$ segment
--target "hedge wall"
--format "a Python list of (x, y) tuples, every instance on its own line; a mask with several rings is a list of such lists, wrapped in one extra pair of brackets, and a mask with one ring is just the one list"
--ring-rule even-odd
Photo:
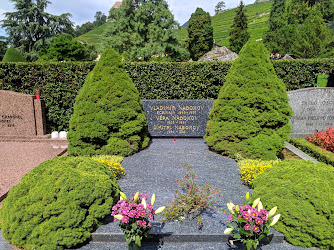
[[(69, 119), (72, 113), (72, 108), (76, 95), (83, 84), (86, 76), (95, 67), (95, 62), (64, 62), (60, 63), (0, 63), (0, 89), (5, 90), (11, 90), (22, 93), (33, 94), (39, 91), (46, 104), (47, 124), (47, 128), (48, 132), (55, 130), (67, 130)], [(141, 99), (215, 99), (220, 89), (224, 82), (224, 78), (231, 65), (229, 62), (213, 62), (171, 63), (161, 63), (151, 62), (149, 63), (127, 63), (125, 66), (128, 73), (139, 91)], [(274, 67), (277, 73), (278, 77), (282, 79), (286, 85), (288, 90), (291, 90), (314, 86), (319, 73), (329, 74), (334, 68), (334, 59), (318, 59), (311, 60), (273, 61)]]

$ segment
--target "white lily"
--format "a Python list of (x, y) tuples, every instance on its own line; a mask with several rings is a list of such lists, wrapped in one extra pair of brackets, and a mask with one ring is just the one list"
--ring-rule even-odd
[(274, 207), (270, 210), (268, 214), (268, 218), (272, 217), (276, 212), (277, 208), (277, 206)]
[(262, 208), (263, 210), (263, 206), (261, 201), (259, 201), (258, 206), (258, 210), (259, 212)]
[(270, 226), (272, 226), (276, 224), (280, 217), (280, 214), (278, 214), (274, 216), (272, 222), (271, 221)]
[(143, 198), (141, 202), (146, 210), (147, 207), (147, 204), (145, 199)]
[(165, 211), (163, 210), (167, 207), (165, 206), (161, 207), (159, 207), (155, 212), (155, 214), (161, 213), (163, 211)]
[(256, 204), (257, 206), (260, 201), (260, 198), (257, 198), (253, 203), (252, 207), (255, 208), (256, 206)]
[(245, 196), (246, 202), (248, 202), (250, 197), (249, 192), (247, 192)]
[(153, 206), (155, 202), (155, 194), (153, 194), (151, 198), (151, 205)]
[(119, 214), (118, 215), (114, 215), (114, 219), (115, 218), (119, 220), (123, 220), (121, 219), (125, 216)]
[(122, 192), (120, 192), (120, 196), (125, 200), (127, 200), (127, 199), (126, 195)]
[(232, 232), (234, 229), (235, 228), (228, 228), (224, 230), (224, 234), (228, 234)]
[(137, 192), (134, 196), (134, 202), (137, 202), (139, 196), (139, 192)]

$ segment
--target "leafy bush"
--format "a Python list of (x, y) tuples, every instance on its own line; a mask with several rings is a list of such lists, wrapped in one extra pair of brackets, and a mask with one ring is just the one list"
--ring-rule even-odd
[(334, 153), (331, 152), (321, 148), (306, 140), (301, 138), (297, 139), (293, 138), (291, 138), (290, 137), (289, 142), (304, 152), (308, 154), (316, 159), (321, 162), (334, 166)]
[(245, 184), (246, 185), (251, 187), (255, 178), (260, 174), (267, 168), (269, 168), (279, 163), (281, 161), (277, 160), (267, 161), (258, 160), (246, 159), (237, 162), (240, 168), (238, 170), (240, 171), (241, 177)]
[(117, 182), (113, 175), (104, 164), (98, 163), (97, 161), (84, 157), (71, 157), (63, 156), (42, 163), (22, 178), (21, 182), (10, 190), (7, 197), (3, 202), (0, 212), (0, 217), (2, 233), (5, 239), (20, 248), (29, 249), (59, 249), (72, 247), (89, 239), (91, 232), (101, 224), (101, 220), (111, 211), (112, 207), (119, 199), (119, 187)]
[(323, 163), (313, 163), (309, 161), (295, 160), (286, 160), (273, 167), (267, 169), (253, 181), (254, 189), (252, 197), (260, 197), (263, 203), (270, 207), (277, 205), (281, 218), (274, 228), (283, 233), (285, 237), (290, 243), (304, 247), (317, 247), (327, 249), (334, 249), (334, 243), (333, 239), (334, 231), (334, 169)]
[(309, 141), (317, 145), (326, 150), (328, 150), (332, 152), (334, 152), (334, 128), (330, 126), (328, 126), (330, 127), (324, 130), (326, 131), (320, 131), (316, 132), (315, 131), (313, 135), (306, 138)]
[(112, 49), (108, 48), (104, 52), (94, 69), (88, 76), (75, 101), (73, 114), (70, 120), (70, 130), (68, 134), (68, 142), (69, 140), (68, 153), (71, 155), (85, 155), (112, 154), (126, 156), (130, 155), (146, 147), (149, 141), (146, 117), (144, 113), (138, 91), (124, 69), (120, 55)]
[(124, 176), (125, 174), (124, 168), (121, 165), (121, 163), (123, 159), (123, 157), (119, 156), (108, 156), (100, 155), (98, 156), (93, 156), (92, 159), (93, 159), (108, 166), (108, 167), (112, 172), (117, 180)]
[(239, 57), (235, 60), (226, 77), (226, 81), (220, 91), (218, 98), (214, 103), (209, 115), (209, 120), (207, 124), (205, 139), (210, 148), (224, 155), (235, 158), (235, 154), (240, 153), (245, 157), (254, 159), (258, 158), (266, 160), (274, 160), (284, 145), (284, 140), (288, 139), (291, 128), (289, 121), (292, 114), (292, 110), (289, 105), (288, 98), (285, 87), (282, 81), (277, 78), (273, 67), (269, 59), (268, 54), (262, 42), (248, 41), (240, 52)]
[(177, 219), (181, 220), (186, 219), (191, 220), (198, 217), (198, 223), (201, 224), (202, 220), (200, 215), (204, 209), (211, 206), (215, 203), (214, 196), (220, 197), (220, 192), (219, 188), (214, 189), (211, 185), (207, 184), (201, 187), (196, 184), (195, 181), (197, 179), (197, 175), (191, 171), (192, 167), (186, 164), (185, 165), (189, 173), (185, 173), (183, 179), (176, 180), (182, 191), (175, 189), (175, 197), (167, 207), (163, 213), (164, 218), (163, 221), (173, 221)]
[(24, 62), (26, 61), (24, 57), (13, 47), (9, 47), (11, 48), (8, 48), (2, 60), (2, 62)]
[[(68, 131), (69, 125), (69, 119), (73, 112), (73, 104), (79, 90), (83, 85), (87, 75), (95, 66), (97, 62), (63, 62), (59, 63), (0, 63), (0, 89), (5, 90), (10, 90), (22, 93), (33, 94), (40, 90), (41, 96), (45, 101), (47, 124), (47, 130), (49, 134), (52, 131), (60, 131), (64, 130)], [(141, 99), (216, 99), (219, 91), (225, 81), (225, 77), (231, 65), (230, 62), (215, 62), (169, 63), (125, 63), (125, 69), (137, 88)], [(317, 78), (317, 74), (330, 74), (334, 66), (334, 58), (332, 59), (294, 60), (274, 61), (272, 62), (278, 77), (282, 79), (288, 90), (293, 90), (303, 88), (316, 86)]]

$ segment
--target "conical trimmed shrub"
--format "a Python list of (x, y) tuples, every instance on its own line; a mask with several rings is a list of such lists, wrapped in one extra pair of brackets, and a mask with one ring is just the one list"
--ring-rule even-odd
[(83, 86), (80, 90), (74, 105), (74, 111), (69, 124), (70, 130), (68, 136), (69, 143), (68, 152), (71, 155), (95, 155), (99, 154), (128, 156), (147, 146), (149, 141), (146, 117), (144, 113), (138, 91), (125, 70), (119, 54), (109, 47), (103, 53), (99, 61), (91, 73), (89, 73)]
[(224, 85), (220, 90), (218, 98), (215, 102), (209, 116), (206, 133), (204, 137), (209, 147), (214, 150), (224, 155), (234, 158), (237, 154), (249, 158), (258, 158), (267, 160), (274, 159), (282, 149), (284, 144), (284, 140), (288, 139), (291, 128), (289, 121), (292, 114), (292, 110), (289, 105), (286, 91), (284, 83), (277, 77), (272, 64), (269, 59), (269, 55), (262, 42), (248, 41), (240, 52), (239, 57), (235, 60), (228, 73)]
[(25, 58), (13, 47), (9, 47), (11, 48), (8, 48), (2, 60), (2, 62), (26, 62)]

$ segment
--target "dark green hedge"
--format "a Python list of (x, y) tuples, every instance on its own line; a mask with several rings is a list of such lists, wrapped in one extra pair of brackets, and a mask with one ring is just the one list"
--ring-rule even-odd
[(291, 138), (290, 137), (289, 142), (304, 152), (310, 155), (319, 161), (334, 166), (334, 153), (331, 152), (313, 144), (313, 143), (301, 138), (295, 139), (297, 138)]
[[(86, 76), (95, 67), (95, 62), (65, 62), (61, 63), (0, 63), (0, 89), (5, 90), (12, 90), (18, 92), (32, 94), (39, 90), (46, 103), (47, 121), (47, 131), (68, 129), (68, 125), (69, 119), (72, 113), (72, 108), (76, 95), (83, 84)], [(215, 99), (224, 81), (225, 76), (232, 63), (226, 62), (160, 63), (151, 62), (149, 63), (126, 63), (125, 68), (132, 79), (140, 94), (140, 99)], [(318, 73), (330, 73), (334, 68), (334, 59), (318, 59), (312, 60), (273, 61), (274, 67), (279, 78), (282, 78), (288, 90), (291, 90), (315, 86)]]

